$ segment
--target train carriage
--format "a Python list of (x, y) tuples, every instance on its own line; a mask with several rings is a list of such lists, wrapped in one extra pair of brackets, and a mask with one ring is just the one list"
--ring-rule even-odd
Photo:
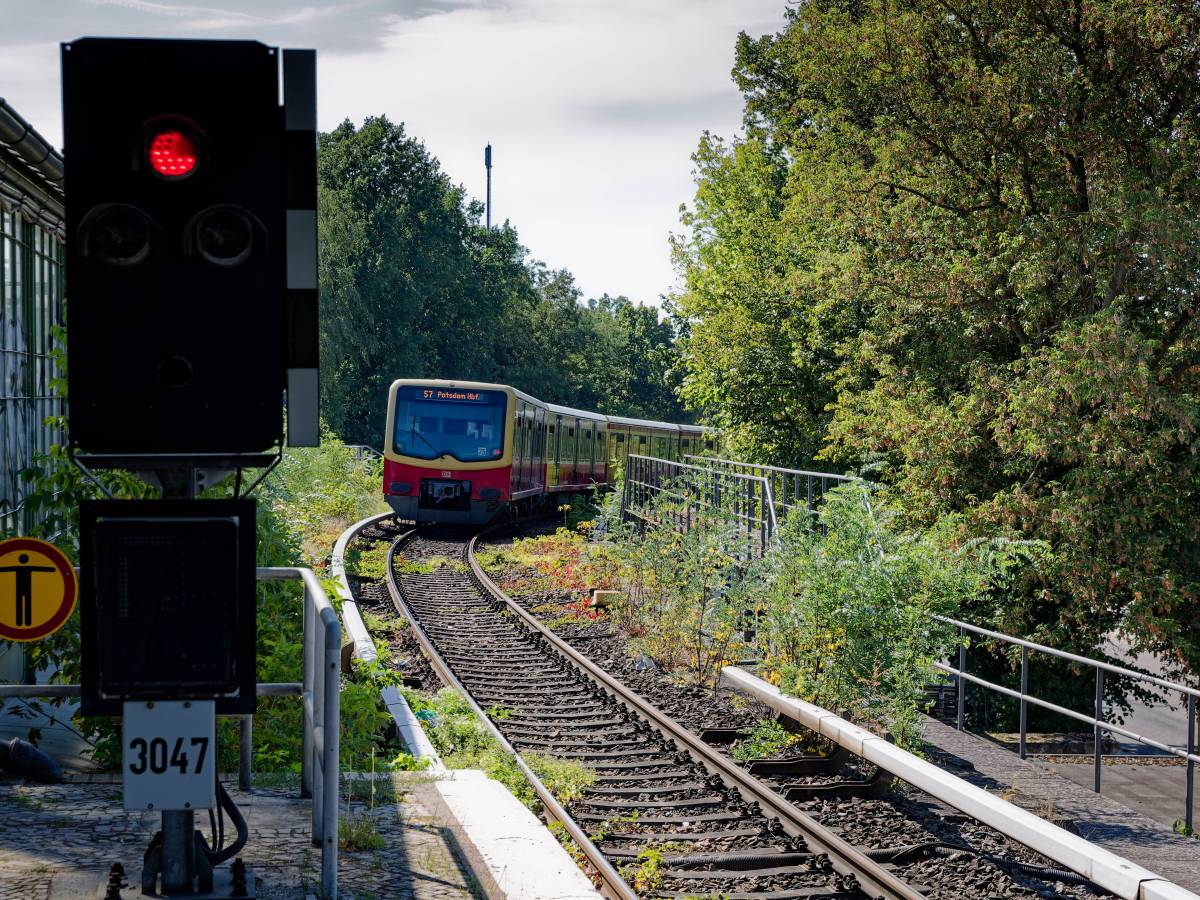
[(399, 517), (416, 521), (478, 523), (489, 521), (504, 505), (529, 498), (540, 498), (545, 492), (546, 405), (510, 386), (487, 383), (401, 379), (390, 387), (384, 451), (384, 494)]
[(575, 493), (612, 481), (630, 453), (672, 459), (712, 452), (713, 433), (701, 427), (611, 416), (543, 402), (510, 386), (479, 382), (401, 379), (390, 385), (385, 436), (383, 488), (386, 500), (399, 517), (409, 521), (484, 524), (510, 506), (538, 506), (552, 495)]

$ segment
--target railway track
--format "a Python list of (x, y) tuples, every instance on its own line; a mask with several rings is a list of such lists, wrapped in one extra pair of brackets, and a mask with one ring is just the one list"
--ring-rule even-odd
[[(914, 900), (925, 895), (809, 816), (543, 629), (530, 614), (505, 597), (476, 563), (473, 552), (478, 537), (452, 531), (412, 530), (393, 543), (388, 559), (388, 588), (398, 612), (407, 618), (440, 678), (463, 692), (500, 741), (518, 753), (538, 752), (581, 761), (596, 772), (596, 782), (565, 810), (517, 756), (552, 818), (559, 820), (600, 876), (606, 893), (615, 897), (721, 897), (730, 900), (784, 900), (879, 897)], [(443, 556), (455, 562), (432, 573), (397, 573), (393, 558), (401, 549), (408, 558)]]

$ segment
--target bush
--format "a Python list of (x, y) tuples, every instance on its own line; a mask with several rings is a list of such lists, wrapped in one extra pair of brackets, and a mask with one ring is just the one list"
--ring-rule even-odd
[(874, 730), (889, 729), (899, 744), (912, 747), (919, 743), (919, 717), (925, 685), (934, 676), (933, 662), (948, 657), (957, 643), (954, 631), (931, 620), (934, 614), (954, 615), (964, 602), (1001, 583), (1032, 546), (996, 540), (956, 543), (944, 529), (905, 533), (893, 509), (872, 503), (872, 489), (864, 482), (850, 482), (827, 493), (817, 523), (798, 515), (786, 522), (778, 547), (753, 566), (746, 579), (765, 586), (757, 595), (757, 641), (766, 674), (786, 692), (840, 713)]

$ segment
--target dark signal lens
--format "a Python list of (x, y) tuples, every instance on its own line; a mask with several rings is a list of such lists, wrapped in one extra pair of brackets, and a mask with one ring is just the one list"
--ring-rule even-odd
[(113, 204), (95, 209), (85, 217), (82, 229), (85, 255), (117, 267), (131, 267), (143, 262), (151, 252), (151, 223), (142, 211), (134, 207), (122, 204)]
[(254, 243), (254, 227), (247, 215), (235, 208), (226, 206), (209, 209), (200, 214), (195, 225), (195, 244), (200, 256), (213, 265), (221, 267), (234, 267), (250, 258)]
[(148, 160), (154, 171), (165, 178), (177, 179), (189, 175), (197, 166), (197, 153), (194, 140), (182, 131), (174, 129), (159, 132), (151, 139), (148, 150)]

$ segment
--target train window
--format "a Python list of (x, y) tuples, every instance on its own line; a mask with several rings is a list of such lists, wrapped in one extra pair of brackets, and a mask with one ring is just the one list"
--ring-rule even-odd
[(449, 456), (464, 462), (493, 459), (503, 455), (508, 397), (499, 391), (459, 392), (405, 385), (396, 393), (393, 450), (399, 454), (429, 460)]

